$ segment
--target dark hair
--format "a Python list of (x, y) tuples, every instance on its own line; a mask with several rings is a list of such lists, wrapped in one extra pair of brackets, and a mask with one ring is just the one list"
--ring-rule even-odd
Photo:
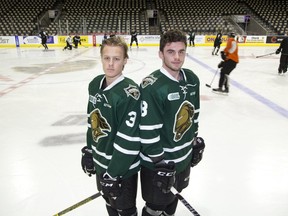
[(235, 38), (236, 34), (234, 32), (230, 32), (228, 35), (228, 37), (230, 37)]
[(115, 36), (104, 40), (101, 46), (100, 51), (101, 56), (102, 56), (104, 47), (107, 46), (118, 46), (123, 48), (124, 54), (124, 58), (129, 58), (128, 53), (128, 48), (127, 44), (124, 39), (120, 36)]
[(187, 38), (185, 33), (179, 30), (169, 30), (163, 34), (160, 39), (160, 51), (163, 52), (163, 50), (167, 43), (178, 42), (182, 42), (186, 45), (184, 46), (187, 47)]

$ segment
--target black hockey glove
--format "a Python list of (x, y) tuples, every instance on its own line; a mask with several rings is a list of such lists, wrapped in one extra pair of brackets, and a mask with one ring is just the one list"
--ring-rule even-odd
[(224, 51), (221, 51), (220, 54), (221, 54), (221, 58), (225, 61), (226, 59), (226, 55)]
[(94, 174), (96, 174), (96, 172), (93, 161), (92, 149), (90, 149), (86, 146), (81, 149), (82, 155), (81, 163), (83, 171), (90, 177)]
[(222, 61), (218, 64), (218, 68), (222, 68), (224, 65), (224, 61)]
[(176, 172), (175, 170), (175, 166), (174, 162), (169, 162), (168, 164), (163, 160), (161, 160), (161, 161), (155, 164), (155, 171), (154, 169), (155, 174), (153, 178), (153, 184), (158, 187), (164, 193), (169, 193), (171, 189), (175, 182), (175, 176)]
[(202, 159), (205, 146), (205, 144), (203, 138), (199, 137), (196, 137), (193, 143), (192, 158), (191, 163), (191, 167), (193, 167), (197, 165)]
[(281, 52), (280, 49), (277, 49), (275, 53), (278, 54)]
[(122, 191), (121, 184), (121, 179), (117, 178), (112, 178), (108, 173), (104, 173), (106, 174), (100, 175), (100, 182), (102, 190), (104, 196), (109, 197), (115, 199), (120, 196)]

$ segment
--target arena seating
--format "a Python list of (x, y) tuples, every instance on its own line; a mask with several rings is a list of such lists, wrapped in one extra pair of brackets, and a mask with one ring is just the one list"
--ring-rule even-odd
[(146, 16), (146, 0), (138, 0), (134, 1), (128, 0), (119, 0), (115, 1), (111, 0), (99, 0), (95, 1), (89, 0), (80, 1), (76, 0), (71, 0), (65, 2), (63, 9), (67, 13), (62, 18), (60, 22), (49, 25), (49, 29), (54, 29), (60, 26), (62, 33), (67, 33), (67, 25), (69, 32), (73, 33), (80, 32), (85, 32), (85, 31), (89, 34), (102, 34), (105, 32), (109, 33), (116, 32), (127, 33), (129, 34), (131, 30), (136, 30), (140, 34), (149, 34), (149, 29), (148, 22)]
[(268, 0), (245, 0), (246, 4), (264, 21), (268, 24), (280, 35), (282, 35), (288, 32), (287, 18), (288, 12), (288, 1), (286, 0), (272, 0), (274, 1)]
[(28, 1), (14, 0), (5, 0), (1, 2), (1, 7), (0, 14), (1, 18), (0, 25), (0, 35), (27, 35), (32, 33), (37, 26), (37, 18), (44, 12), (51, 8), (55, 1), (51, 0), (48, 1), (46, 0)]
[(237, 4), (231, 4), (231, 1), (227, 0), (224, 0), (219, 4), (212, 0), (205, 0), (207, 1), (199, 0), (190, 1), (186, 0), (180, 0), (176, 1), (172, 0), (156, 0), (156, 8), (160, 11), (161, 17), (160, 21), (161, 31), (172, 28), (176, 26), (181, 29), (185, 31), (192, 30), (198, 34), (209, 34), (214, 33), (221, 30), (224, 32), (232, 31), (233, 27), (225, 22), (223, 18), (226, 15), (245, 14), (245, 11)]
[[(93, 34), (108, 32), (106, 33), (115, 32), (131, 32), (127, 29), (134, 29), (138, 32), (142, 34), (148, 34), (148, 23), (144, 23), (147, 25), (141, 25), (141, 12), (139, 9), (127, 10), (112, 10), (106, 11), (81, 9), (75, 10), (71, 9), (67, 14), (62, 20), (57, 23), (54, 23), (49, 26), (49, 29), (55, 29), (60, 25), (63, 33), (67, 32), (67, 25), (70, 32), (74, 32), (75, 33), (79, 32), (83, 32), (83, 27), (86, 28), (86, 32), (89, 34)], [(85, 16), (82, 15), (85, 14)]]

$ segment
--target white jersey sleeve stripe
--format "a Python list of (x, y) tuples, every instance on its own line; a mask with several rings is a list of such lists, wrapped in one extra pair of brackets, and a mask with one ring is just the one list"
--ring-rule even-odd
[(132, 137), (122, 133), (121, 132), (117, 132), (117, 136), (118, 136), (128, 141), (137, 142), (141, 141), (140, 140), (140, 137)]
[(138, 167), (140, 165), (140, 161), (139, 159), (136, 163), (132, 164), (129, 168), (129, 170), (131, 170)]
[(101, 163), (93, 158), (94, 162), (103, 168), (107, 170), (108, 166), (105, 165)]
[(163, 125), (164, 124), (159, 124), (155, 125), (141, 125), (139, 126), (140, 130), (150, 130), (161, 129)]
[(167, 163), (169, 163), (171, 161), (175, 162), (173, 163), (178, 163), (184, 161), (189, 155), (190, 157), (190, 155), (192, 151), (192, 149), (188, 151), (187, 154), (186, 154), (183, 156), (179, 158), (172, 160), (163, 160)]
[(157, 137), (150, 139), (141, 139), (141, 143), (144, 144), (152, 144), (156, 143), (160, 141), (160, 136), (157, 136)]
[(101, 152), (96, 149), (96, 147), (92, 146), (92, 148), (96, 153), (97, 154), (109, 160), (111, 160), (112, 156), (111, 155), (107, 155), (106, 153)]
[(139, 153), (139, 151), (128, 150), (123, 148), (118, 145), (119, 144), (114, 143), (114, 148), (120, 152), (125, 154), (128, 155), (138, 155)]
[(193, 144), (192, 143), (193, 140), (190, 141), (183, 144), (183, 145), (172, 148), (164, 148), (162, 149), (166, 152), (175, 152), (187, 147)]

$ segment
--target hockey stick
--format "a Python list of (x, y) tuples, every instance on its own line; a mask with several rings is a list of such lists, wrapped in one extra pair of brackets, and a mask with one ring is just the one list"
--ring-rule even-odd
[(211, 86), (217, 74), (219, 69), (217, 67), (217, 69), (214, 75), (212, 80), (211, 80), (210, 84), (206, 84), (206, 88), (207, 87), (211, 88)]
[(101, 196), (101, 192), (99, 192), (95, 194), (75, 204), (65, 209), (58, 213), (53, 215), (54, 216), (60, 216), (66, 214), (66, 213), (71, 211), (91, 201), (100, 196)]
[(262, 55), (256, 56), (256, 58), (258, 58), (268, 56), (274, 54), (275, 54), (275, 52), (271, 52), (273, 53), (270, 53)]
[(200, 216), (200, 215), (186, 200), (173, 186), (171, 189), (171, 192), (176, 196), (178, 200), (180, 200), (191, 213), (195, 216)]

